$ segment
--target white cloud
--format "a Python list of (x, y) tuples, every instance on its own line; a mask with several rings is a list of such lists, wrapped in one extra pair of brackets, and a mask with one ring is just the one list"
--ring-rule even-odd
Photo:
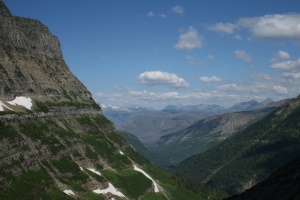
[(154, 17), (156, 15), (151, 11), (149, 11), (147, 15), (149, 17)]
[(277, 56), (278, 58), (285, 59), (289, 59), (290, 57), (289, 53), (281, 50), (279, 52), (278, 50)]
[(275, 55), (270, 61), (270, 63), (276, 63), (282, 61), (280, 60), (288, 59), (290, 58), (290, 54), (289, 53), (285, 51), (279, 50)]
[(279, 94), (288, 94), (288, 91), (286, 87), (278, 86), (274, 86), (273, 88), (276, 93)]
[(202, 43), (202, 37), (199, 35), (198, 34), (197, 30), (192, 27), (190, 27), (187, 32), (180, 34), (178, 43), (174, 46), (176, 49), (181, 50), (192, 50), (196, 48), (201, 48), (203, 44)]
[(175, 74), (171, 74), (166, 72), (156, 71), (147, 71), (143, 73), (142, 73), (138, 76), (138, 80), (139, 80), (141, 84), (150, 85), (159, 85), (166, 86), (174, 88), (184, 88), (189, 87), (189, 85), (184, 79), (179, 77)]
[(210, 77), (205, 76), (201, 77), (198, 79), (203, 82), (217, 82), (222, 81), (222, 79), (218, 77), (214, 76)]
[(199, 60), (193, 57), (194, 56), (187, 55), (186, 58), (189, 63), (193, 65), (198, 65), (199, 66), (204, 64)]
[(296, 73), (292, 73), (286, 72), (287, 73), (283, 73), (282, 76), (283, 78), (293, 81), (300, 80), (300, 72)]
[(272, 77), (270, 75), (261, 73), (256, 74), (252, 75), (252, 77), (254, 80), (261, 81), (268, 81), (272, 79)]
[(281, 50), (280, 49), (270, 61), (272, 63), (278, 62), (279, 61), (283, 59), (287, 59), (291, 57), (290, 56), (289, 53)]
[(238, 27), (236, 24), (230, 23), (217, 23), (214, 25), (208, 26), (208, 30), (215, 31), (220, 33), (233, 34)]
[(270, 68), (271, 68), (278, 71), (291, 72), (300, 72), (300, 57), (298, 60), (294, 61), (282, 61), (274, 62), (270, 64)]
[(176, 14), (183, 15), (185, 11), (183, 7), (184, 6), (175, 5), (177, 6), (174, 6), (171, 10), (172, 12)]
[(238, 20), (238, 25), (245, 28), (249, 29), (253, 34), (255, 36), (259, 38), (269, 38), (273, 39), (280, 38), (292, 39), (296, 38), (300, 38), (300, 14), (273, 14), (271, 15), (265, 15), (260, 17), (246, 18), (242, 18)]
[(237, 91), (238, 90), (238, 86), (235, 84), (227, 84), (220, 86), (217, 88), (221, 91)]
[(234, 53), (234, 54), (236, 57), (241, 59), (247, 62), (250, 62), (252, 60), (251, 56), (246, 53), (245, 51), (241, 50), (236, 50)]

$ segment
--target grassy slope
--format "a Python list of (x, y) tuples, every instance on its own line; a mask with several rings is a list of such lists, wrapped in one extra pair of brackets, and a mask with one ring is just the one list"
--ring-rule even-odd
[[(3, 124), (0, 124), (0, 137), (1, 141), (12, 141), (9, 147), (26, 155), (33, 151), (36, 152), (35, 156), (27, 158), (20, 156), (13, 161), (1, 165), (0, 172), (2, 189), (0, 193), (0, 199), (48, 199), (68, 199), (69, 197), (61, 191), (68, 188), (75, 192), (77, 198), (84, 199), (104, 199), (104, 195), (98, 195), (91, 192), (90, 185), (95, 189), (108, 182), (112, 182), (121, 192), (131, 199), (205, 199), (208, 195), (217, 196), (217, 193), (210, 194), (210, 190), (203, 191), (199, 190), (192, 191), (186, 188), (181, 179), (157, 168), (136, 153), (117, 132), (105, 132), (105, 127), (110, 126), (110, 122), (100, 115), (81, 115), (70, 117), (60, 117), (35, 119), (25, 123), (17, 122), (14, 127)], [(137, 164), (153, 177), (158, 183), (163, 188), (164, 192), (158, 193), (154, 193), (152, 183), (140, 173), (133, 170), (133, 163)], [(86, 170), (81, 171), (80, 167), (93, 167), (102, 173), (103, 177), (92, 174)], [(28, 162), (37, 162), (34, 169), (30, 169), (26, 168)], [(11, 169), (19, 169), (22, 173), (15, 176), (11, 174)], [(119, 154), (120, 150), (124, 151), (126, 156)], [(44, 153), (51, 152), (48, 158)]]

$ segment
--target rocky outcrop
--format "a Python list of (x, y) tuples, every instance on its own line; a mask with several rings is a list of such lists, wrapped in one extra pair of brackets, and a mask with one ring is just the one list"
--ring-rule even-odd
[(11, 100), (16, 96), (25, 96), (30, 97), (34, 100), (45, 101), (66, 102), (78, 102), (88, 104), (94, 104), (91, 94), (86, 88), (70, 71), (63, 59), (60, 43), (57, 37), (52, 35), (48, 28), (37, 20), (27, 18), (12, 16), (2, 0), (0, 2), (0, 87), (0, 96), (2, 100)]
[(2, 1), (0, 1), (0, 9), (1, 13), (0, 18), (0, 44), (7, 46), (24, 49), (32, 54), (36, 56), (49, 58), (62, 59), (62, 55), (61, 48), (59, 41), (57, 37), (52, 35), (47, 27), (41, 23), (39, 21), (27, 18), (12, 16), (8, 9)]

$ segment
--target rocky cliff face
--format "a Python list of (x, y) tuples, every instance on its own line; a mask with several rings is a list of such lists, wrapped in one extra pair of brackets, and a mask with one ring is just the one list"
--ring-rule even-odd
[(69, 102), (73, 102), (89, 104), (94, 104), (91, 95), (80, 81), (72, 75), (63, 59), (61, 48), (58, 38), (52, 35), (46, 26), (36, 20), (25, 18), (12, 16), (2, 1), (0, 1), (0, 7), (1, 11), (0, 18), (0, 61), (0, 95), (2, 100), (11, 100), (16, 96), (29, 96), (35, 100), (42, 101)]
[(13, 16), (6, 10), (4, 6), (2, 6), (2, 11), (5, 15), (1, 15), (1, 29), (3, 29), (0, 36), (0, 40), (1, 44), (9, 46), (13, 46), (17, 48), (25, 49), (31, 53), (43, 57), (62, 59), (61, 49), (60, 44), (57, 37), (53, 36), (48, 29), (48, 28), (36, 20), (21, 17), (17, 17)]

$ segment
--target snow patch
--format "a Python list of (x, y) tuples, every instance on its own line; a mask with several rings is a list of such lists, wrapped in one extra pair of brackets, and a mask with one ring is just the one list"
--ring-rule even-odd
[(105, 194), (110, 193), (117, 196), (121, 197), (125, 197), (124, 194), (119, 191), (117, 191), (117, 190), (111, 183), (107, 183), (109, 184), (109, 187), (105, 189), (100, 190), (102, 189), (93, 190), (94, 193), (101, 194)]
[(30, 97), (26, 97), (20, 96), (21, 97), (17, 97), (12, 101), (8, 101), (6, 102), (12, 105), (16, 105), (14, 106), (18, 105), (22, 106), (30, 110), (31, 110), (32, 104), (32, 99)]
[(101, 173), (98, 171), (92, 168), (87, 168), (88, 170), (100, 176), (101, 176)]
[(0, 111), (4, 111), (4, 108), (6, 108), (10, 110), (13, 110), (11, 109), (5, 105), (1, 100), (0, 102)]
[(122, 155), (123, 155), (125, 154), (121, 151), (118, 152)]
[(138, 171), (142, 173), (149, 179), (153, 182), (154, 186), (154, 192), (156, 193), (160, 192), (159, 191), (157, 184), (151, 177), (151, 176), (146, 173), (146, 172), (139, 168), (134, 165), (134, 170)]
[(67, 194), (67, 195), (71, 195), (75, 196), (74, 192), (71, 190), (64, 190), (63, 192)]

